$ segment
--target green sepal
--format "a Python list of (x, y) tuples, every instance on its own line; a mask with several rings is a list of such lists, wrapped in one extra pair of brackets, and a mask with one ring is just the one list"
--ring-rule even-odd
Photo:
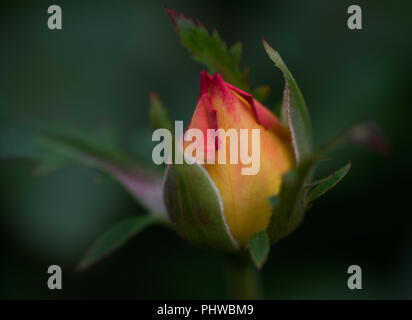
[(145, 214), (130, 218), (125, 219), (119, 222), (98, 238), (92, 245), (78, 264), (76, 269), (79, 271), (83, 271), (90, 267), (109, 255), (122, 246), (129, 240), (146, 228), (158, 221), (154, 216)]
[(165, 108), (160, 99), (154, 92), (151, 92), (149, 96), (149, 116), (152, 126), (154, 130), (161, 128), (163, 128), (167, 129), (172, 132), (173, 130), (172, 124), (169, 117), (167, 109)]
[(247, 245), (251, 258), (257, 268), (261, 269), (267, 258), (269, 254), (270, 246), (269, 238), (266, 230), (262, 230), (251, 237), (248, 242)]
[(197, 164), (190, 165), (186, 163), (180, 164), (170, 165), (167, 169), (164, 186), (164, 192), (165, 202), (170, 219), (175, 226), (176, 230), (181, 237), (192, 243), (203, 247), (207, 247), (223, 251), (233, 251), (238, 249), (238, 245), (231, 235), (224, 216), (223, 207), (218, 190), (205, 169)]
[(349, 171), (351, 167), (350, 161), (348, 164), (338, 170), (334, 172), (329, 176), (321, 180), (314, 182), (307, 186), (308, 192), (306, 199), (307, 203), (311, 202), (315, 200), (327, 192), (339, 183), (346, 175)]
[(281, 71), (285, 79), (285, 88), (283, 98), (282, 109), (287, 110), (287, 118), (292, 139), (292, 142), (295, 154), (296, 162), (300, 163), (311, 157), (312, 151), (312, 132), (309, 114), (302, 94), (293, 76), (278, 53), (264, 40), (263, 41), (264, 47), (269, 57)]
[(306, 193), (305, 184), (310, 179), (317, 161), (315, 158), (311, 158), (302, 162), (283, 176), (281, 189), (272, 208), (272, 214), (267, 229), (271, 245), (290, 234), (301, 224), (305, 212), (307, 208), (305, 199)]

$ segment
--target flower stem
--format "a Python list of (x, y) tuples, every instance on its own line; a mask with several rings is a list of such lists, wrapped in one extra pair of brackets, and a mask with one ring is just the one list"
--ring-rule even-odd
[(228, 286), (227, 291), (229, 299), (239, 299), (243, 300), (254, 299), (261, 299), (262, 297), (260, 278), (260, 274), (249, 258), (246, 254), (237, 254), (233, 255), (229, 255), (227, 258), (227, 272)]

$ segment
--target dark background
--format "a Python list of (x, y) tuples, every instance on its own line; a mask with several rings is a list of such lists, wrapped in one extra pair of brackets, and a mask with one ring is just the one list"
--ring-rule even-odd
[[(225, 260), (219, 254), (190, 246), (166, 228), (154, 227), (145, 231), (108, 259), (88, 271), (78, 274), (73, 271), (75, 264), (96, 237), (121, 218), (144, 212), (117, 183), (94, 170), (77, 165), (70, 165), (46, 175), (32, 175), (33, 163), (26, 159), (33, 148), (27, 140), (25, 124), (34, 121), (73, 127), (105, 139), (114, 136), (119, 145), (145, 163), (151, 163), (151, 133), (147, 111), (149, 90), (156, 90), (170, 111), (173, 119), (188, 121), (196, 102), (201, 66), (190, 60), (188, 52), (182, 47), (163, 8), (163, 4), (201, 20), (209, 29), (216, 28), (229, 45), (240, 39), (244, 47), (242, 63), (251, 67), (250, 79), (253, 86), (268, 84), (273, 88), (267, 107), (273, 107), (281, 99), (283, 80), (266, 55), (261, 44), (261, 35), (280, 53), (298, 81), (309, 107), (317, 143), (323, 142), (345, 127), (366, 116), (377, 119), (392, 143), (392, 156), (385, 157), (357, 148), (347, 147), (334, 154), (333, 160), (324, 164), (319, 173), (324, 175), (352, 160), (352, 170), (339, 186), (315, 204), (299, 230), (273, 247), (269, 259), (262, 272), (265, 298), (359, 299), (372, 298), (412, 298), (412, 219), (410, 210), (411, 140), (409, 131), (411, 115), (411, 60), (412, 1), (355, 1), (363, 9), (363, 31), (350, 31), (347, 27), (347, 8), (353, 1), (163, 1), (24, 1), (2, 1), (0, 19), (0, 149), (3, 160), (0, 164), (1, 226), (0, 297), (4, 299), (21, 298), (225, 298)], [(57, 264), (63, 268), (63, 291), (50, 291), (47, 287), (47, 266)], [(63, 30), (52, 31), (47, 28), (47, 7), (52, 4), (61, 5), (63, 14)], [(347, 290), (347, 267), (353, 264), (361, 265), (363, 272), (363, 290)], [(10, 155), (20, 160), (10, 161)]]

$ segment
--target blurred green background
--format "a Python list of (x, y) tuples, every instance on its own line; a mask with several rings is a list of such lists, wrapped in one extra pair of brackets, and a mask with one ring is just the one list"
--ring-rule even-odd
[[(84, 273), (74, 273), (74, 266), (94, 239), (121, 218), (144, 212), (142, 208), (117, 184), (97, 171), (73, 164), (45, 175), (33, 175), (34, 163), (27, 158), (33, 148), (27, 138), (26, 125), (33, 122), (73, 127), (104, 139), (114, 136), (121, 147), (147, 164), (151, 163), (151, 130), (148, 121), (148, 91), (155, 90), (169, 109), (173, 119), (188, 121), (196, 102), (201, 66), (190, 60), (188, 52), (180, 45), (162, 4), (201, 20), (210, 30), (216, 28), (229, 45), (241, 39), (244, 51), (242, 63), (251, 67), (250, 79), (253, 86), (267, 84), (273, 88), (267, 107), (273, 108), (281, 98), (284, 80), (267, 57), (261, 45), (261, 35), (280, 53), (298, 81), (309, 107), (317, 143), (327, 140), (340, 130), (366, 116), (377, 119), (392, 143), (392, 156), (384, 157), (353, 147), (347, 147), (335, 153), (332, 160), (323, 165), (319, 174), (324, 175), (352, 160), (352, 170), (339, 186), (315, 204), (299, 230), (273, 247), (270, 257), (262, 272), (265, 298), (357, 299), (376, 298), (412, 298), (412, 217), (409, 203), (412, 155), (410, 133), (412, 1), (355, 1), (363, 9), (363, 31), (350, 31), (347, 27), (347, 8), (353, 1), (199, 1), (157, 1), (2, 1), (0, 17), (0, 156), (0, 218), (1, 224), (0, 297), (4, 299), (19, 298), (225, 298), (225, 261), (219, 254), (190, 246), (166, 228), (154, 227), (145, 231), (112, 256)], [(57, 264), (63, 268), (63, 290), (51, 291), (47, 288), (47, 266)], [(52, 4), (61, 5), (63, 14), (63, 30), (51, 31), (47, 28), (47, 7)], [(347, 287), (347, 267), (353, 264), (361, 265), (363, 272), (363, 289), (351, 291)]]

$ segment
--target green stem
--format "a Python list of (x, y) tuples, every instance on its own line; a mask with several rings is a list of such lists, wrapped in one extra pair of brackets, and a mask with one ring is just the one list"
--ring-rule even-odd
[(260, 278), (260, 274), (248, 256), (244, 254), (238, 254), (234, 255), (227, 256), (227, 272), (228, 286), (227, 291), (229, 299), (239, 299), (243, 300), (252, 299), (261, 299), (262, 297)]

